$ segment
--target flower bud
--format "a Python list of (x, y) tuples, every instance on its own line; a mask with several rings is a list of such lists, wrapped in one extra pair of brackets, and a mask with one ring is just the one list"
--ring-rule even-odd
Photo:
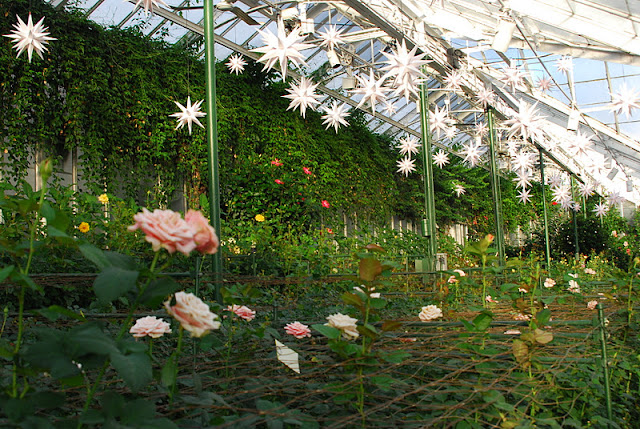
[(42, 179), (43, 184), (47, 184), (46, 183), (52, 174), (53, 172), (53, 163), (51, 159), (47, 158), (40, 164), (39, 168), (39, 172)]

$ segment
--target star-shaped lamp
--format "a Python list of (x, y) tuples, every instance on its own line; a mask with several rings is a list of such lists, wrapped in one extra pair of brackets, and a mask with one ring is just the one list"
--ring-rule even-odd
[(301, 28), (296, 28), (287, 35), (284, 32), (279, 30), (277, 36), (268, 30), (256, 30), (261, 34), (266, 46), (252, 49), (252, 51), (265, 54), (257, 61), (265, 63), (263, 70), (269, 70), (275, 66), (276, 62), (279, 62), (283, 80), (286, 80), (287, 69), (289, 60), (298, 67), (305, 64), (304, 56), (300, 51), (313, 47), (313, 45), (307, 43), (303, 43), (304, 37), (299, 34)]
[(169, 115), (169, 116), (178, 118), (178, 124), (176, 130), (182, 127), (186, 124), (189, 130), (189, 134), (193, 133), (192, 132), (192, 123), (196, 122), (195, 123), (201, 127), (204, 128), (203, 124), (197, 119), (206, 115), (206, 113), (200, 111), (200, 107), (204, 100), (200, 100), (192, 105), (191, 103), (190, 96), (188, 98), (186, 107), (179, 103), (174, 101), (174, 102), (182, 111)]
[(46, 44), (51, 40), (57, 40), (49, 35), (48, 28), (43, 25), (44, 16), (34, 26), (31, 14), (29, 14), (26, 25), (22, 19), (17, 15), (18, 23), (13, 25), (15, 29), (9, 34), (3, 36), (14, 39), (14, 44), (13, 48), (18, 51), (17, 56), (19, 57), (26, 49), (28, 56), (28, 61), (31, 62), (34, 50), (43, 59), (43, 52), (47, 50)]

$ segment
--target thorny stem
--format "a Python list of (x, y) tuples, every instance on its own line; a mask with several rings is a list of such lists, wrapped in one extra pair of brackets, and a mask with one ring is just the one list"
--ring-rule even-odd
[(172, 404), (175, 394), (177, 382), (179, 355), (182, 347), (182, 343), (184, 328), (180, 325), (178, 338), (178, 342), (176, 350), (173, 356), (174, 361), (175, 365), (174, 366), (174, 370), (173, 385), (171, 386), (170, 399), (169, 404)]

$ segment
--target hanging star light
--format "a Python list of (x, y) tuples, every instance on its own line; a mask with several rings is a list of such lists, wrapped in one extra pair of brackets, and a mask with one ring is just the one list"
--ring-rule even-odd
[(437, 152), (437, 153), (433, 155), (433, 163), (437, 165), (439, 168), (443, 168), (443, 166), (449, 163), (449, 159), (447, 153), (441, 149)]
[(178, 118), (178, 124), (176, 130), (187, 124), (190, 135), (192, 132), (192, 123), (196, 122), (195, 123), (201, 127), (204, 128), (203, 124), (197, 119), (206, 115), (206, 113), (200, 111), (200, 107), (204, 100), (200, 100), (192, 105), (191, 103), (190, 96), (188, 96), (186, 107), (179, 103), (175, 101), (174, 102), (181, 110), (181, 111), (168, 116)]
[(531, 199), (530, 190), (524, 188), (522, 189), (521, 189), (517, 196), (517, 197), (520, 201), (523, 204), (527, 204)]
[(454, 192), (455, 192), (457, 197), (461, 197), (459, 196), (466, 193), (466, 192), (465, 188), (460, 184), (456, 184), (454, 187)]
[(135, 7), (138, 7), (141, 3), (143, 6), (146, 14), (148, 15), (151, 10), (152, 13), (154, 5), (156, 8), (160, 5), (164, 6), (169, 7), (163, 0), (137, 0)]
[(567, 74), (573, 69), (573, 65), (571, 56), (565, 55), (564, 55), (559, 59), (557, 60), (556, 65), (557, 70), (563, 73)]
[(340, 106), (337, 101), (333, 101), (331, 107), (322, 106), (322, 109), (327, 113), (320, 118), (324, 119), (323, 124), (327, 124), (326, 129), (328, 129), (332, 125), (335, 129), (336, 134), (338, 129), (341, 125), (347, 126), (349, 125), (345, 118), (349, 115), (347, 110), (348, 106), (344, 103)]
[(536, 81), (536, 86), (539, 91), (543, 92), (543, 93), (551, 90), (554, 85), (553, 80), (549, 77), (544, 77), (546, 78), (541, 78)]
[(579, 183), (578, 186), (578, 191), (581, 196), (586, 198), (594, 194), (594, 188), (593, 184), (584, 182), (586, 183)]
[(229, 61), (225, 64), (228, 68), (231, 73), (235, 73), (237, 75), (244, 71), (244, 67), (247, 63), (240, 54), (233, 54), (229, 59)]
[(601, 217), (605, 216), (609, 210), (609, 207), (606, 202), (602, 202), (604, 203), (596, 204), (593, 210), (596, 216)]
[(415, 160), (411, 159), (409, 156), (405, 156), (404, 158), (398, 161), (397, 162), (398, 169), (397, 172), (402, 173), (406, 176), (408, 176), (411, 172), (415, 171)]
[(528, 152), (521, 152), (516, 154), (516, 156), (512, 157), (511, 159), (512, 171), (528, 170), (532, 168), (535, 161), (535, 154)]
[(482, 137), (486, 136), (487, 135), (489, 130), (487, 125), (483, 122), (479, 122), (475, 124), (475, 132), (477, 136)]
[(553, 193), (552, 199), (559, 204), (560, 204), (563, 209), (571, 208), (574, 202), (571, 198), (571, 188), (567, 185), (561, 185), (552, 189), (552, 195)]
[(306, 63), (303, 55), (300, 51), (313, 47), (313, 44), (303, 43), (304, 37), (300, 36), (300, 28), (296, 27), (287, 35), (279, 28), (277, 36), (267, 29), (263, 31), (259, 29), (257, 30), (262, 36), (265, 46), (252, 49), (253, 52), (263, 53), (262, 57), (257, 61), (266, 63), (262, 70), (269, 70), (275, 66), (276, 62), (279, 62), (283, 80), (286, 80), (286, 75), (289, 61), (299, 68)]
[(508, 87), (509, 85), (514, 93), (516, 88), (522, 86), (524, 82), (524, 78), (526, 77), (526, 73), (522, 71), (521, 67), (513, 67), (511, 66), (504, 69), (504, 77), (501, 79)]
[(574, 139), (569, 144), (571, 149), (575, 151), (574, 156), (587, 155), (593, 136), (588, 136), (577, 131)]
[(450, 74), (448, 74), (444, 81), (446, 84), (445, 89), (453, 91), (461, 91), (463, 82), (463, 75), (459, 71), (455, 70)]
[(452, 126), (445, 130), (445, 137), (451, 140), (453, 140), (456, 136), (458, 131), (456, 127), (454, 126)]
[(325, 47), (329, 50), (333, 50), (341, 44), (344, 44), (345, 42), (342, 36), (343, 30), (338, 30), (336, 25), (329, 25), (326, 32), (318, 32), (318, 34), (322, 40), (319, 46)]
[(412, 136), (407, 137), (409, 138), (403, 138), (399, 140), (400, 144), (396, 146), (399, 150), (401, 155), (408, 155), (410, 156), (418, 153), (420, 149), (420, 143), (416, 137)]
[(506, 125), (510, 125), (509, 134), (509, 138), (518, 135), (524, 140), (531, 138), (539, 138), (541, 134), (541, 124), (543, 117), (537, 116), (537, 103), (533, 105), (529, 105), (523, 100), (519, 100), (519, 110), (513, 112), (513, 117), (505, 121)]
[(446, 107), (442, 107), (436, 106), (434, 112), (429, 115), (429, 125), (432, 133), (439, 137), (441, 133), (446, 133), (446, 132), (452, 123), (452, 119), (448, 117), (448, 112)]
[(486, 87), (482, 87), (477, 93), (475, 97), (477, 101), (481, 104), (484, 109), (489, 105), (494, 103), (496, 98), (495, 92), (490, 89)]
[(378, 101), (384, 102), (386, 98), (386, 88), (383, 87), (384, 79), (376, 80), (375, 78), (373, 69), (370, 69), (370, 73), (369, 77), (357, 75), (356, 78), (361, 85), (351, 92), (358, 94), (362, 94), (363, 96), (357, 106), (358, 108), (368, 101), (371, 106), (372, 112), (375, 116), (375, 106)]
[(580, 203), (576, 202), (575, 201), (572, 207), (572, 210), (577, 213), (581, 211), (582, 207), (581, 207)]
[(516, 174), (516, 178), (513, 179), (514, 182), (516, 182), (516, 187), (518, 187), (522, 189), (525, 189), (531, 186), (531, 181), (532, 177), (528, 170), (518, 170)]
[(471, 167), (475, 167), (479, 162), (480, 158), (484, 152), (481, 144), (478, 140), (477, 142), (471, 142), (463, 146), (461, 153), (464, 157), (463, 161), (468, 162)]
[(611, 110), (619, 114), (623, 114), (630, 118), (634, 109), (640, 108), (640, 102), (638, 94), (636, 90), (628, 87), (626, 84), (622, 84), (616, 93), (611, 94), (612, 101), (611, 102)]
[(506, 142), (507, 152), (510, 157), (514, 157), (519, 153), (519, 149), (520, 145), (517, 141), (511, 140)]
[(409, 101), (410, 94), (418, 95), (417, 87), (426, 79), (426, 75), (421, 70), (422, 66), (429, 62), (423, 58), (425, 54), (416, 54), (418, 48), (417, 44), (411, 51), (408, 50), (404, 38), (399, 47), (391, 53), (381, 52), (388, 58), (384, 61), (388, 64), (380, 69), (386, 72), (383, 76), (381, 80), (392, 79), (392, 85), (396, 88), (394, 92), (397, 95), (404, 95), (405, 99)]
[(43, 25), (44, 16), (34, 25), (32, 19), (31, 13), (29, 13), (27, 24), (17, 15), (18, 23), (13, 25), (14, 29), (11, 33), (3, 36), (13, 39), (14, 44), (13, 48), (17, 50), (17, 58), (26, 50), (30, 64), (34, 50), (43, 60), (43, 52), (47, 50), (46, 44), (50, 41), (58, 39), (49, 36), (48, 28)]
[(562, 185), (562, 180), (563, 180), (561, 175), (557, 173), (556, 173), (549, 175), (547, 178), (547, 183), (550, 187), (551, 188), (556, 188)]
[(617, 191), (610, 191), (610, 192), (607, 196), (607, 200), (609, 205), (612, 206), (618, 204), (619, 204), (625, 201), (625, 198), (621, 196), (619, 192)]
[(306, 109), (309, 108), (313, 110), (315, 105), (319, 104), (318, 99), (322, 97), (314, 92), (318, 84), (314, 84), (311, 80), (303, 76), (297, 86), (293, 81), (287, 91), (289, 94), (282, 96), (292, 100), (286, 110), (300, 108), (300, 112), (304, 119), (306, 116)]
[(395, 104), (387, 100), (385, 100), (383, 101), (385, 108), (384, 106), (383, 112), (390, 116), (394, 115), (395, 114), (397, 110)]

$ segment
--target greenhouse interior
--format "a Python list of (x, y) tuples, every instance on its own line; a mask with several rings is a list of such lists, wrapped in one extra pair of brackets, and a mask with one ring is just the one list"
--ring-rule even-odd
[(628, 0), (0, 0), (0, 178), (0, 286), (4, 299), (0, 341), (0, 427), (15, 428), (531, 428), (638, 428), (640, 410), (640, 239), (640, 3)]

